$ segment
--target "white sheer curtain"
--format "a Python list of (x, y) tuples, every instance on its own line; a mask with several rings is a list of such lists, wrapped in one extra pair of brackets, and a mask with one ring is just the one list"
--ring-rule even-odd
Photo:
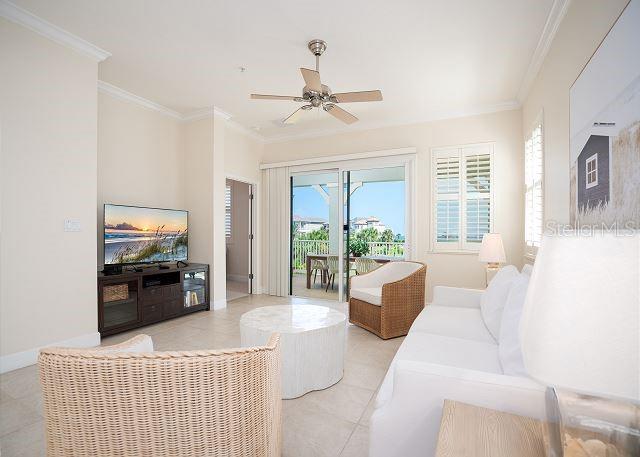
[(290, 229), (290, 175), (288, 167), (281, 167), (263, 170), (265, 229), (264, 234), (265, 252), (265, 293), (270, 295), (285, 296), (289, 295)]

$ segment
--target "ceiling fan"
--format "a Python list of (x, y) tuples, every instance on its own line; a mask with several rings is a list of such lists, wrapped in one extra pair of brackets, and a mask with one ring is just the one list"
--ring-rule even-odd
[(277, 100), (288, 100), (305, 103), (282, 121), (286, 124), (292, 124), (298, 121), (303, 113), (314, 108), (320, 108), (346, 124), (351, 124), (358, 121), (357, 117), (336, 105), (342, 103), (381, 101), (383, 96), (380, 90), (339, 93), (332, 93), (329, 87), (321, 83), (319, 71), (319, 58), (326, 49), (326, 44), (323, 40), (315, 39), (308, 43), (308, 48), (316, 59), (316, 71), (304, 68), (299, 68), (305, 83), (301, 96), (264, 95), (260, 94), (251, 94), (250, 99)]

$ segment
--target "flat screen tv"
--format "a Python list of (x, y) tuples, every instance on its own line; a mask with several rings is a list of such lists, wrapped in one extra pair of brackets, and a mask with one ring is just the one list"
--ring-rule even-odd
[(104, 204), (104, 265), (136, 264), (175, 261), (186, 261), (188, 257), (188, 211), (178, 210)]

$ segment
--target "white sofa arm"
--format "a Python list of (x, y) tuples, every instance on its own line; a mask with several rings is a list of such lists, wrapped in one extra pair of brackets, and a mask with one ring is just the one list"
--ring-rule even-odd
[(484, 290), (451, 287), (443, 286), (434, 286), (433, 299), (431, 304), (441, 306), (450, 306), (470, 308), (479, 308), (482, 295)]
[(395, 367), (392, 397), (383, 405), (375, 410), (371, 418), (369, 457), (431, 457), (435, 455), (443, 405), (445, 399), (453, 400), (488, 408), (540, 419), (545, 418), (545, 390), (543, 386), (527, 378), (502, 375), (418, 362), (398, 361)]

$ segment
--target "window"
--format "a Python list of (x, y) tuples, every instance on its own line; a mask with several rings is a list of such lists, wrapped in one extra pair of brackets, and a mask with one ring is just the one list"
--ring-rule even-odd
[(232, 214), (231, 213), (231, 201), (232, 193), (231, 186), (227, 184), (225, 192), (225, 235), (227, 239), (231, 238), (231, 228), (232, 223), (231, 218)]
[(589, 157), (586, 161), (586, 189), (593, 187), (598, 185), (598, 160), (597, 153)]
[(492, 166), (492, 145), (479, 145), (438, 149), (433, 151), (432, 158), (433, 206), (434, 210), (433, 227), (433, 246), (435, 251), (478, 251), (484, 234), (491, 231), (493, 219)]
[(525, 142), (525, 255), (534, 256), (541, 242), (543, 227), (543, 146), (542, 123), (538, 121)]

